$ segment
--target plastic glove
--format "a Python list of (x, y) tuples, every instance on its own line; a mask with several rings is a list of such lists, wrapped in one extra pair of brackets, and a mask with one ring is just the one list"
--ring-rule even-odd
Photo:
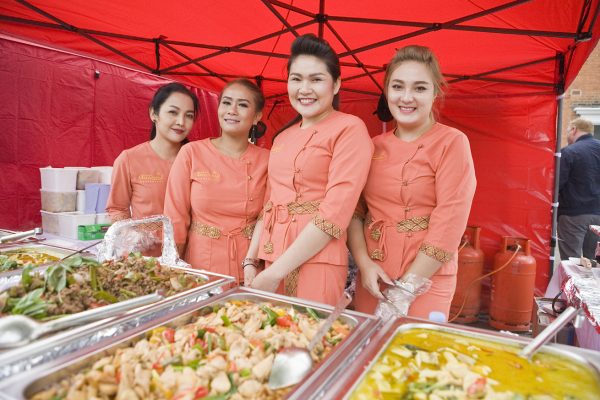
[(394, 317), (405, 317), (408, 313), (410, 306), (416, 298), (418, 296), (426, 292), (431, 286), (432, 282), (430, 279), (411, 273), (409, 273), (400, 280), (395, 280), (393, 286), (383, 291), (384, 296), (389, 301), (380, 301), (375, 311), (375, 315), (384, 319), (388, 319)]

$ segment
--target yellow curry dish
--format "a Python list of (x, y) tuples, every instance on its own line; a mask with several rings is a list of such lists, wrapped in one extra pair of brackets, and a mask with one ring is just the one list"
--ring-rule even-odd
[(0, 252), (0, 273), (22, 268), (26, 265), (31, 264), (37, 266), (51, 262), (58, 261), (58, 257), (33, 249), (20, 248), (22, 249), (14, 249)]
[[(242, 300), (230, 300), (221, 304), (204, 308), (198, 317), (192, 317), (191, 322), (177, 327), (166, 326), (153, 329), (142, 339), (133, 341), (128, 347), (116, 349), (113, 354), (102, 357), (89, 367), (30, 397), (35, 400), (134, 399), (145, 400), (163, 399), (176, 400), (217, 400), (276, 399), (283, 398), (290, 389), (271, 390), (267, 385), (275, 355), (281, 348), (293, 346), (306, 348), (323, 321), (315, 311), (309, 308), (299, 310), (289, 305), (279, 305), (267, 302), (254, 302)], [(312, 353), (313, 361), (320, 362), (350, 333), (351, 326), (338, 319)]]
[(432, 329), (417, 328), (397, 333), (387, 347), (374, 362), (356, 388), (348, 397), (352, 400), (390, 399), (413, 400), (461, 400), (465, 399), (508, 400), (600, 400), (600, 383), (596, 372), (575, 360), (549, 353), (538, 353), (529, 361), (517, 355), (519, 348), (505, 344)]

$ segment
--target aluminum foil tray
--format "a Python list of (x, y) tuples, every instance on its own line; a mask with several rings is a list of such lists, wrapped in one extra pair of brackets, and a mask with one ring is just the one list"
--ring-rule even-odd
[[(325, 315), (332, 311), (333, 307), (300, 299), (287, 297), (246, 288), (237, 287), (221, 294), (195, 303), (188, 304), (182, 307), (149, 311), (108, 323), (101, 331), (105, 331), (104, 340), (93, 342), (68, 355), (55, 359), (41, 367), (37, 367), (26, 374), (20, 374), (0, 382), (0, 397), (11, 399), (25, 399), (50, 385), (63, 379), (120, 347), (129, 345), (144, 337), (148, 331), (161, 326), (179, 326), (193, 319), (203, 307), (221, 303), (231, 300), (240, 300), (260, 302), (266, 301), (278, 305), (305, 307), (310, 307)], [(287, 393), (287, 399), (307, 399), (306, 388), (310, 387), (316, 379), (322, 375), (322, 371), (333, 365), (337, 365), (363, 346), (363, 342), (380, 326), (380, 321), (373, 316), (351, 311), (345, 311), (340, 318), (353, 328), (349, 335), (291, 392)]]
[[(532, 339), (516, 336), (510, 336), (506, 334), (458, 325), (448, 324), (438, 324), (418, 319), (404, 318), (389, 321), (375, 334), (370, 342), (360, 353), (356, 353), (342, 365), (335, 366), (322, 372), (328, 377), (307, 390), (312, 394), (305, 399), (349, 399), (366, 375), (372, 368), (398, 333), (421, 328), (429, 330), (452, 333), (463, 336), (466, 340), (470, 338), (503, 344), (513, 347), (523, 347)], [(559, 356), (581, 364), (592, 372), (600, 383), (600, 352), (592, 351), (575, 347), (556, 344), (550, 344), (542, 347), (540, 352)]]
[(188, 268), (176, 267), (169, 267), (187, 274), (202, 277), (207, 280), (204, 284), (189, 290), (167, 297), (160, 301), (153, 304), (134, 309), (121, 316), (106, 319), (57, 333), (40, 339), (20, 348), (0, 351), (0, 381), (13, 375), (29, 370), (34, 367), (51, 361), (77, 351), (95, 346), (107, 339), (139, 326), (163, 315), (172, 313), (190, 306), (194, 306), (210, 297), (223, 291), (222, 286), (234, 283), (234, 278), (216, 273)]

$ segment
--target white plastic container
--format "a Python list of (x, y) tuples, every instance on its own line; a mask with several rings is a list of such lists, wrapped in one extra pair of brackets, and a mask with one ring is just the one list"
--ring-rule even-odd
[(78, 173), (77, 169), (54, 168), (50, 167), (46, 167), (44, 168), (40, 168), (41, 180), (41, 189), (46, 191), (63, 192), (76, 191), (77, 172)]
[(85, 190), (77, 190), (76, 207), (76, 211), (80, 211), (83, 212), (85, 208)]
[(77, 210), (77, 191), (48, 191), (41, 189), (41, 206), (42, 210), (52, 212), (71, 212)]
[(96, 214), (96, 224), (111, 224), (111, 219), (108, 213), (100, 213)]
[(78, 238), (78, 225), (90, 225), (95, 223), (96, 215), (94, 214), (84, 214), (80, 212), (71, 212), (67, 213), (58, 213), (58, 235), (64, 237), (77, 240)]
[(65, 167), (65, 169), (72, 169), (77, 170), (76, 189), (79, 190), (85, 190), (85, 183), (100, 183), (102, 176), (102, 171), (86, 167)]
[(59, 234), (58, 221), (58, 217), (59, 213), (47, 212), (48, 211), (40, 211), (42, 220), (42, 226), (44, 233)]
[(101, 176), (99, 181), (98, 182), (98, 183), (111, 184), (113, 166), (95, 166), (95, 167), (91, 167), (92, 170), (97, 170), (101, 172)]

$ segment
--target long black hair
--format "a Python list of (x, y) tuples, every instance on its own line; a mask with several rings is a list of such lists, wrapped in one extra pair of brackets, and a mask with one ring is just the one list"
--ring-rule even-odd
[[(327, 41), (319, 38), (313, 34), (306, 34), (296, 38), (292, 44), (291, 49), (291, 53), (287, 65), (287, 70), (289, 75), (291, 66), (298, 56), (304, 55), (313, 56), (319, 59), (325, 64), (328, 71), (332, 77), (334, 82), (337, 81), (341, 74), (339, 59), (335, 52)], [(297, 116), (278, 130), (273, 139), (279, 134), (286, 129), (301, 121), (302, 117), (299, 113)], [(339, 110), (339, 93), (333, 97), (333, 108)]]
[[(195, 120), (197, 118), (199, 111), (199, 102), (197, 96), (183, 85), (174, 81), (159, 88), (154, 95), (149, 107), (155, 114), (159, 113), (160, 109), (166, 100), (174, 93), (180, 93), (188, 96), (193, 100), (194, 118)], [(150, 141), (156, 137), (156, 128), (155, 123), (153, 123), (150, 135)], [(189, 142), (187, 137), (180, 143), (185, 144)]]

